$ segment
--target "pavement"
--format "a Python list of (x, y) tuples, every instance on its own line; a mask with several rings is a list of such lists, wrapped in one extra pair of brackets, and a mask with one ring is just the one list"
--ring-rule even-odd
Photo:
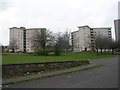
[(72, 73), (59, 76), (56, 76), (48, 78), (44, 78), (39, 80), (35, 80), (27, 82), (18, 83), (14, 85), (3, 85), (3, 88), (117, 88), (118, 86), (118, 56), (114, 57), (101, 59), (90, 60), (90, 62), (91, 64), (83, 66), (76, 67), (69, 69), (63, 70), (52, 72), (47, 73), (43, 74), (39, 74), (26, 76), (22, 76), (15, 78), (7, 79), (3, 79), (3, 84), (6, 83), (13, 81), (11, 82), (16, 82), (20, 81), (27, 80), (34, 78), (43, 77), (51, 75), (55, 75), (58, 74), (72, 71), (81, 70), (83, 69), (92, 67), (98, 65), (104, 65), (104, 66), (97, 68), (95, 68), (88, 70), (81, 71)]

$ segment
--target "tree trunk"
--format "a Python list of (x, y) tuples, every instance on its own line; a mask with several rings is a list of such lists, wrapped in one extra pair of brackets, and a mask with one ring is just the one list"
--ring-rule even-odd
[(97, 52), (97, 55), (99, 55), (98, 50), (98, 48), (96, 48)]
[(112, 54), (114, 54), (114, 49), (112, 47)]
[(101, 49), (101, 55), (102, 53), (102, 47)]
[(45, 47), (46, 47), (44, 43), (43, 48), (43, 55), (45, 55)]
[(87, 49), (85, 46), (85, 51), (86, 53)]
[(15, 51), (13, 47), (12, 50), (13, 54)]
[(92, 49), (92, 52), (95, 52), (95, 49)]

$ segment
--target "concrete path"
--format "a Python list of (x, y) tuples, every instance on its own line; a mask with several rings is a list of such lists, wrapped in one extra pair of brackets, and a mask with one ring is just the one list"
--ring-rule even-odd
[(61, 87), (66, 88), (117, 88), (118, 86), (118, 57), (111, 57), (113, 58), (98, 59), (94, 60), (90, 60), (91, 65), (77, 67), (65, 70), (64, 70), (53, 72), (48, 73), (44, 74), (30, 75), (31, 76), (20, 77), (16, 78), (8, 79), (3, 80), (3, 84), (4, 83), (12, 81), (19, 81), (28, 79), (41, 77), (50, 75), (54, 75), (57, 74), (71, 71), (80, 70), (82, 69), (91, 67), (96, 65), (100, 65), (101, 64), (105, 66), (97, 68), (96, 68), (88, 70), (77, 72), (69, 74), (59, 76), (49, 77), (51, 78), (46, 78), (38, 80), (32, 80), (34, 81), (20, 83), (13, 85), (6, 85), (2, 87), (17, 88), (15, 87), (20, 88), (63, 88)]

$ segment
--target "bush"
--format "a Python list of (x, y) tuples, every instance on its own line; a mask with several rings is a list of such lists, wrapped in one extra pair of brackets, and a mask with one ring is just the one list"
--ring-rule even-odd
[(59, 56), (61, 53), (61, 49), (57, 47), (55, 49), (55, 55)]
[(37, 50), (35, 50), (34, 54), (37, 55), (42, 55), (42, 51), (39, 49)]
[(39, 49), (35, 51), (34, 54), (37, 55), (43, 55), (48, 56), (49, 52), (50, 51), (46, 50), (43, 52), (43, 51)]
[(54, 55), (54, 52), (49, 52), (49, 55), (52, 56)]
[(46, 49), (42, 55), (48, 56), (49, 55), (49, 51), (47, 50)]

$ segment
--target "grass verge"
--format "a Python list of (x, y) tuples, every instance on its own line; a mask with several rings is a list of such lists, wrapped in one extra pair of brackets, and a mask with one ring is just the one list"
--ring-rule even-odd
[(98, 55), (94, 52), (82, 52), (78, 53), (63, 53), (59, 56), (36, 56), (33, 54), (11, 54), (3, 55), (2, 58), (2, 64), (12, 64), (27, 63), (35, 63), (48, 62), (52, 62), (67, 61), (81, 61), (86, 60), (102, 58), (110, 57), (115, 56), (111, 53), (108, 53), (108, 52), (101, 54)]

